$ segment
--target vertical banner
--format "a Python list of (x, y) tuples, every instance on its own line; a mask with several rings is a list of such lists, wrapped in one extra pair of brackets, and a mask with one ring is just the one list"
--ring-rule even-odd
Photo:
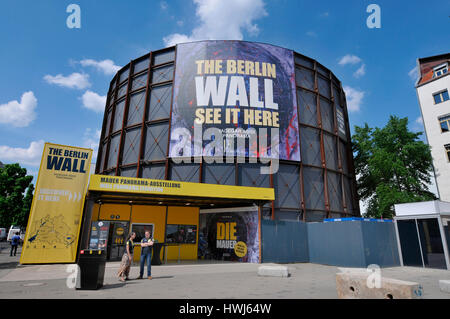
[(84, 204), (84, 198), (89, 177), (92, 154), (92, 149), (87, 149), (46, 143), (44, 149), (26, 232), (20, 262), (24, 264), (33, 263), (70, 263), (76, 260), (78, 240)]

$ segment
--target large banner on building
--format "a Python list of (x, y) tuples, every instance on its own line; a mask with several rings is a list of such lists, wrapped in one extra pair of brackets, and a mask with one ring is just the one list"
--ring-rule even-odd
[[(273, 158), (296, 161), (300, 160), (294, 62), (293, 51), (271, 45), (238, 41), (203, 41), (177, 45), (177, 52), (171, 121), (170, 157), (177, 158), (195, 156), (234, 156), (254, 158)], [(245, 140), (245, 144), (238, 142), (238, 138)]]
[(92, 150), (88, 149), (46, 143), (44, 149), (26, 232), (20, 262), (25, 264), (30, 263), (68, 263), (75, 262), (77, 253), (78, 237), (80, 229), (86, 189), (89, 178)]

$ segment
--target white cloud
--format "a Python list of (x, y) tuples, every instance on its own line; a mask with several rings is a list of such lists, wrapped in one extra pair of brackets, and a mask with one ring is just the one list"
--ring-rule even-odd
[(25, 127), (29, 125), (36, 117), (35, 109), (37, 106), (37, 100), (32, 91), (28, 91), (23, 94), (19, 103), (16, 99), (5, 104), (0, 105), (0, 123), (5, 124), (10, 124), (16, 127)]
[(356, 64), (360, 63), (363, 60), (357, 56), (348, 54), (346, 55), (340, 59), (339, 64), (339, 65)]
[(166, 10), (168, 9), (168, 5), (166, 1), (161, 1), (160, 4), (160, 6), (162, 10)]
[(356, 112), (360, 111), (361, 106), (363, 98), (364, 98), (365, 92), (361, 91), (358, 90), (348, 86), (344, 86), (344, 90), (346, 95), (347, 103), (347, 107), (349, 112)]
[(39, 167), (45, 142), (42, 140), (31, 142), (29, 148), (18, 148), (2, 145), (0, 145), (0, 158), (2, 162), (7, 163), (18, 163), (22, 166), (27, 165), (35, 166)]
[(168, 36), (163, 39), (167, 47), (177, 45), (175, 44), (181, 43), (195, 41), (195, 40), (186, 35), (181, 34), (177, 33), (175, 33)]
[(411, 80), (416, 81), (418, 79), (419, 75), (418, 67), (416, 66), (408, 72), (408, 76), (409, 76)]
[(81, 98), (84, 107), (88, 109), (92, 110), (96, 112), (103, 112), (105, 108), (106, 100), (106, 96), (101, 96), (98, 94), (89, 90), (87, 90), (83, 95)]
[(422, 116), (420, 116), (412, 123), (411, 124), (411, 129), (412, 131), (417, 133), (419, 132), (423, 132), (424, 130), (424, 124)]
[(422, 116), (420, 116), (414, 121), (418, 124), (423, 125), (423, 120)]
[(103, 72), (106, 75), (112, 75), (118, 72), (121, 68), (120, 66), (115, 65), (114, 61), (107, 59), (101, 61), (97, 61), (92, 59), (85, 59), (80, 61), (80, 63), (83, 67), (90, 66), (94, 67), (99, 71)]
[(354, 78), (359, 78), (365, 75), (366, 73), (366, 66), (361, 58), (355, 55), (349, 54), (348, 54), (344, 56), (339, 60), (338, 64), (342, 66), (349, 65), (354, 65), (361, 64), (359, 68), (353, 73)]
[(73, 73), (72, 74), (68, 76), (64, 76), (61, 74), (55, 75), (57, 76), (46, 75), (44, 76), (44, 80), (48, 82), (50, 84), (55, 84), (62, 87), (81, 89), (84, 89), (91, 86), (90, 82), (89, 81), (89, 74)]
[(360, 68), (353, 74), (355, 78), (359, 78), (365, 75), (366, 71), (365, 70), (365, 66), (367, 65), (363, 64), (362, 64)]
[(263, 0), (230, 0), (226, 1), (220, 0), (193, 0), (196, 7), (196, 15), (200, 22), (199, 26), (195, 28), (190, 35), (176, 33), (162, 38), (167, 46), (171, 46), (178, 43), (202, 40), (243, 40), (243, 30), (247, 31), (251, 35), (257, 35), (259, 32), (259, 28), (253, 21), (268, 15), (264, 8), (264, 4)]
[(82, 147), (93, 149), (93, 154), (92, 159), (93, 163), (96, 159), (98, 151), (98, 147), (100, 139), (101, 134), (101, 130), (99, 129), (95, 129), (87, 128), (84, 133), (83, 138)]

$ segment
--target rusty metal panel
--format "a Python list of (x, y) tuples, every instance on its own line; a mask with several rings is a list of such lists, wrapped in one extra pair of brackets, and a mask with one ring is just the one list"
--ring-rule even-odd
[(261, 164), (252, 164), (248, 163), (246, 164), (239, 164), (238, 167), (238, 186), (261, 187), (270, 187), (270, 175), (259, 173), (262, 166)]
[(307, 127), (301, 127), (301, 143), (303, 151), (302, 152), (302, 160), (303, 164), (311, 165), (320, 166), (322, 165), (321, 154), (321, 148), (320, 131), (316, 129)]
[(165, 164), (151, 164), (149, 165), (144, 165), (143, 168), (142, 174), (142, 178), (155, 179), (164, 180), (165, 172)]
[[(325, 211), (325, 205), (324, 184), (323, 169), (303, 166), (303, 173), (305, 186), (305, 205), (308, 210), (321, 210)], [(307, 216), (308, 218), (308, 211)]]
[(200, 166), (197, 164), (186, 164), (184, 163), (180, 164), (170, 163), (169, 175), (169, 179), (171, 180), (189, 182), (198, 182), (199, 178), (199, 174)]
[(120, 139), (120, 135), (116, 135), (112, 137), (111, 138), (110, 144), (109, 148), (108, 161), (107, 169), (114, 168), (116, 167), (117, 162), (117, 158), (119, 150)]
[(143, 91), (138, 92), (130, 95), (130, 103), (128, 113), (127, 126), (135, 125), (136, 124), (140, 124), (142, 121), (143, 114), (145, 109), (145, 97), (146, 93), (144, 89)]
[(152, 79), (151, 83), (154, 84), (165, 82), (174, 80), (173, 79), (174, 67), (174, 65), (167, 65), (169, 66), (164, 66), (152, 69)]
[(302, 199), (299, 190), (300, 189), (299, 182), (299, 165), (293, 165), (281, 164), (278, 171), (274, 176), (275, 202), (275, 208), (283, 208), (296, 209), (300, 210), (301, 204)]
[(324, 149), (326, 156), (326, 168), (334, 170), (338, 170), (338, 152), (336, 140), (336, 137), (325, 133), (324, 134), (323, 138), (324, 142)]
[(210, 184), (231, 185), (235, 185), (235, 167), (234, 163), (230, 164), (222, 163), (224, 164), (215, 163), (211, 164), (203, 163), (202, 168), (203, 168), (202, 181), (204, 183)]
[(145, 144), (144, 157), (144, 161), (166, 160), (166, 151), (168, 140), (168, 123), (164, 122), (162, 123), (158, 123), (147, 125)]
[(172, 91), (172, 84), (167, 84), (169, 85), (164, 85), (151, 88), (150, 97), (148, 117), (147, 120), (149, 121), (153, 121), (162, 119), (166, 119), (170, 117), (170, 107)]
[[(139, 156), (139, 144), (141, 136), (141, 128), (139, 127), (134, 129), (128, 130), (125, 133), (123, 152), (121, 165), (125, 165), (137, 163)], [(137, 177), (135, 176), (130, 176), (128, 177)]]
[(299, 119), (300, 123), (309, 125), (314, 126), (318, 126), (317, 115), (316, 94), (306, 90), (298, 89), (297, 92), (299, 107)]

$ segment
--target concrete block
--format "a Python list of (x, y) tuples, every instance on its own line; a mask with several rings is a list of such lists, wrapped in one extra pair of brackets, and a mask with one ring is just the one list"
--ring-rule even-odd
[(289, 277), (290, 275), (288, 267), (284, 266), (260, 266), (258, 269), (258, 276), (280, 277)]
[(443, 292), (450, 293), (450, 280), (439, 280), (439, 286), (441, 291)]
[(363, 274), (360, 272), (353, 273), (338, 273), (336, 276), (336, 286), (339, 299), (421, 299), (423, 295), (423, 287), (419, 283), (398, 280), (390, 278), (386, 278), (382, 277), (375, 281), (373, 277), (369, 278), (370, 274)]

